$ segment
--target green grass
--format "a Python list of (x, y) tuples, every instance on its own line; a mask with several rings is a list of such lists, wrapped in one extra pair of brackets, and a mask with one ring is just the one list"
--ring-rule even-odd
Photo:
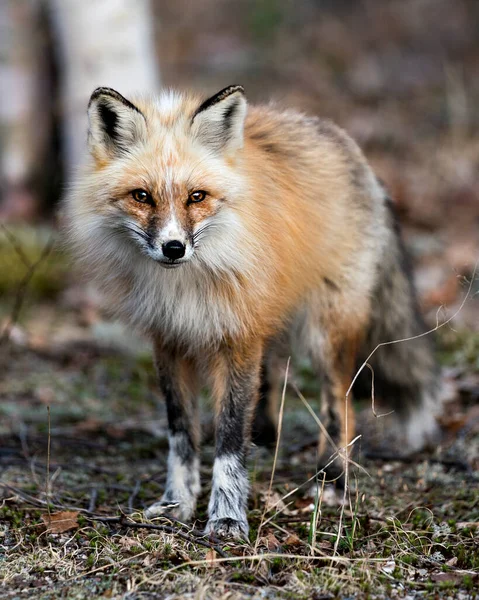
[[(35, 589), (36, 598), (81, 597), (82, 593), (106, 598), (121, 597), (126, 593), (162, 593), (176, 599), (208, 589), (208, 598), (249, 598), (262, 589), (272, 598), (350, 597), (373, 598), (420, 593), (422, 598), (433, 598), (442, 593), (470, 592), (478, 582), (477, 528), (463, 525), (478, 520), (478, 501), (474, 486), (462, 474), (438, 468), (437, 480), (425, 481), (421, 463), (383, 465), (361, 460), (371, 476), (353, 472), (356, 489), (344, 509), (343, 530), (335, 556), (333, 548), (337, 536), (340, 506), (317, 503), (313, 512), (306, 509), (308, 502), (299, 491), (291, 497), (293, 504), (279, 513), (262, 531), (256, 556), (253, 550), (262, 518), (264, 495), (268, 485), (273, 456), (257, 451), (250, 461), (253, 481), (250, 503), (251, 545), (224, 543), (223, 550), (229, 556), (228, 562), (212, 562), (211, 553), (192, 539), (186, 541), (176, 535), (99, 522), (85, 512), (79, 518), (78, 529), (62, 534), (46, 534), (41, 517), (45, 512), (47, 427), (45, 406), (32, 402), (37, 375), (49, 373), (47, 383), (52, 386), (51, 483), (50, 511), (56, 511), (60, 505), (86, 510), (96, 489), (95, 515), (112, 516), (127, 511), (132, 501), (134, 522), (142, 523), (141, 508), (159, 498), (165, 477), (165, 439), (157, 439), (141, 425), (157, 418), (160, 430), (165, 424), (164, 406), (156, 409), (154, 401), (154, 374), (149, 360), (109, 355), (84, 363), (81, 370), (45, 361), (27, 353), (17, 354), (9, 384), (0, 389), (0, 394), (10, 407), (23, 398), (24, 413), (6, 411), (2, 446), (14, 450), (15, 462), (3, 461), (2, 480), (21, 492), (8, 491), (0, 512), (0, 537), (3, 549), (0, 566), (6, 597), (20, 597), (18, 589)], [(296, 451), (296, 464), (292, 467), (289, 446), (306, 434), (302, 428), (303, 405), (292, 396), (287, 396), (283, 446), (279, 455), (273, 491), (282, 496), (305, 481), (314, 469), (315, 448)], [(206, 484), (197, 512), (197, 528), (204, 526), (211, 464), (211, 442), (206, 443), (201, 479)], [(27, 430), (23, 445), (5, 432), (22, 414)], [(70, 384), (74, 403), (63, 398)], [(83, 422), (94, 419), (91, 429), (82, 429)], [(276, 540), (279, 548), (269, 548), (270, 535)], [(14, 373), (30, 372), (23, 380)], [(311, 523), (319, 521), (313, 536)], [(442, 477), (451, 478), (445, 486)], [(25, 443), (29, 458), (24, 458)], [(188, 534), (188, 527), (178, 529)], [(160, 519), (159, 524), (172, 524)]]
[(64, 252), (58, 251), (58, 234), (53, 232), (50, 228), (33, 228), (26, 226), (9, 226), (7, 230), (14, 239), (14, 244), (6, 234), (4, 229), (0, 228), (0, 298), (10, 298), (14, 296), (28, 269), (15, 245), (20, 248), (25, 258), (29, 264), (33, 264), (39, 260), (51, 237), (56, 241), (57, 248), (53, 250), (39, 265), (35, 272), (28, 289), (28, 301), (50, 300), (56, 297), (58, 293), (64, 290), (69, 270), (69, 266)]

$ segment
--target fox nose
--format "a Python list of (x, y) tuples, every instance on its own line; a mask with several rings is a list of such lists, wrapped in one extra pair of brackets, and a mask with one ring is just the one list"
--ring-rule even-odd
[(168, 258), (172, 260), (182, 258), (185, 254), (185, 249), (186, 251), (185, 245), (181, 242), (177, 240), (173, 240), (163, 244), (162, 247), (163, 255)]

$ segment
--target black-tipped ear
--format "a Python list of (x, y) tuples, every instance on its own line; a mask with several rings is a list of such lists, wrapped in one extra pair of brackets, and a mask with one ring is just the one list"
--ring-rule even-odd
[(205, 144), (218, 151), (231, 152), (243, 147), (244, 125), (247, 109), (247, 105), (243, 87), (239, 85), (233, 85), (222, 90), (202, 103), (195, 112), (192, 118), (192, 133)]
[(112, 88), (100, 87), (93, 92), (88, 105), (89, 127), (89, 142), (91, 150), (103, 150), (110, 153), (126, 152), (146, 134), (146, 122), (143, 113), (133, 104)]

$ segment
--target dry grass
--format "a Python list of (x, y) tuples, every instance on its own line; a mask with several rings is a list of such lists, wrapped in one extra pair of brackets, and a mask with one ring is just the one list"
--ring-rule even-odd
[[(250, 513), (252, 544), (217, 544), (201, 538), (187, 526), (164, 519), (154, 520), (163, 530), (132, 528), (130, 523), (143, 524), (141, 508), (158, 498), (165, 478), (165, 416), (162, 408), (155, 420), (155, 405), (139, 400), (149, 395), (153, 380), (152, 368), (146, 360), (112, 355), (83, 356), (81, 363), (46, 360), (26, 350), (12, 347), (6, 363), (10, 378), (0, 388), (4, 402), (1, 461), (4, 495), (0, 516), (2, 597), (81, 598), (87, 595), (108, 598), (233, 598), (272, 597), (301, 598), (414, 596), (431, 597), (443, 591), (467, 599), (477, 583), (477, 522), (479, 514), (476, 474), (458, 470), (465, 456), (457, 456), (456, 463), (446, 460), (452, 452), (460, 452), (461, 445), (446, 447), (412, 462), (372, 462), (361, 453), (353, 458), (362, 468), (350, 464), (351, 482), (345, 502), (338, 504), (320, 479), (316, 501), (303, 494), (318, 477), (315, 466), (317, 423), (308, 416), (317, 412), (313, 403), (293, 391), (283, 396), (285, 406), (281, 443), (274, 457), (266, 451), (254, 449), (251, 464), (252, 491)], [(63, 533), (48, 532), (43, 517), (62, 509), (78, 511), (78, 527)], [(204, 525), (208, 489), (200, 500), (196, 530)], [(203, 482), (210, 477), (211, 442), (206, 440)], [(50, 370), (51, 377), (39, 395), (35, 387), (38, 376)], [(75, 403), (67, 403), (61, 398), (67, 385), (74, 391)], [(477, 435), (466, 434), (467, 445), (477, 447)], [(47, 405), (41, 394), (47, 397), (51, 412), (51, 433), (49, 437)], [(292, 384), (303, 388), (301, 377), (295, 376)], [(124, 384), (137, 382), (136, 390)]]

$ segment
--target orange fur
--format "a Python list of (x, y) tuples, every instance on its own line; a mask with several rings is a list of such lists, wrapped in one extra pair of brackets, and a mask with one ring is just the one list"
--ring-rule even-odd
[[(376, 281), (376, 264), (388, 240), (383, 192), (355, 143), (341, 129), (326, 121), (267, 106), (250, 106), (244, 124), (244, 133), (232, 150), (216, 151), (200, 141), (200, 133), (193, 134), (199, 97), (171, 95), (158, 99), (133, 98), (135, 110), (120, 107), (126, 115), (124, 125), (134, 141), (126, 152), (113, 152), (111, 144), (101, 144), (101, 131), (92, 134), (92, 158), (86, 165), (66, 204), (72, 242), (118, 314), (177, 352), (208, 363), (214, 395), (220, 403), (227, 390), (228, 371), (249, 360), (249, 350), (255, 348), (255, 361), (260, 361), (260, 349), (285, 331), (312, 354), (314, 360), (331, 369), (334, 401), (339, 404), (339, 419), (344, 424), (343, 398), (351, 377), (359, 338), (363, 336), (369, 320), (371, 292)], [(203, 222), (213, 226), (182, 266), (169, 272), (144, 255), (151, 250), (137, 247), (112, 229), (115, 222), (133, 224), (143, 232), (164, 230), (170, 220), (179, 231), (196, 232)], [(152, 203), (139, 205), (130, 194), (136, 189), (147, 190)], [(199, 204), (188, 204), (188, 196), (195, 190), (206, 190), (207, 198)], [(350, 411), (348, 436), (340, 435), (344, 445), (354, 436), (354, 417)], [(180, 379), (186, 377), (184, 367), (178, 371)], [(337, 353), (344, 350), (348, 359)]]
[[(153, 339), (160, 383), (167, 405), (170, 446), (165, 494), (146, 512), (150, 517), (170, 510), (180, 520), (192, 517), (200, 489), (199, 438), (196, 396), (202, 382), (209, 383), (215, 403), (217, 443), (206, 533), (246, 538), (248, 531), (246, 514), (248, 486), (246, 459), (252, 414), (259, 398), (258, 417), (271, 438), (272, 419), (280, 389), (279, 364), (292, 345), (312, 358), (313, 367), (323, 378), (321, 416), (335, 445), (345, 447), (354, 436), (355, 423), (350, 394), (346, 399), (361, 345), (387, 341), (391, 336), (412, 337), (422, 329), (413, 289), (405, 264), (403, 249), (385, 193), (355, 143), (339, 128), (329, 122), (271, 106), (247, 106), (241, 86), (231, 86), (207, 100), (168, 92), (157, 98), (125, 98), (110, 88), (95, 89), (89, 105), (89, 157), (64, 205), (70, 243), (116, 314)], [(436, 431), (432, 407), (437, 397), (433, 354), (422, 336), (411, 357), (398, 345), (385, 347), (377, 362), (385, 390), (393, 390), (400, 411), (418, 403), (408, 414), (408, 437), (415, 448)], [(319, 452), (325, 459), (329, 450), (322, 439)]]
[[(212, 281), (218, 294), (231, 304), (244, 327), (242, 333), (267, 337), (279, 329), (308, 294), (321, 288), (326, 278), (341, 286), (348, 267), (354, 264), (355, 254), (363, 249), (363, 236), (368, 232), (374, 193), (354, 181), (351, 172), (351, 162), (367, 181), (368, 168), (354, 143), (337, 127), (321, 122), (324, 134), (304, 117), (294, 113), (279, 113), (268, 107), (250, 107), (245, 126), (245, 147), (231, 167), (240, 181), (239, 195), (231, 197), (227, 176), (219, 176), (203, 157), (196, 156), (186, 135), (177, 139), (163, 161), (161, 143), (169, 132), (160, 129), (165, 123), (178, 125), (198, 102), (187, 98), (178, 108), (177, 122), (171, 114), (164, 117), (156, 111), (153, 103), (137, 101), (137, 105), (160, 130), (136, 156), (134, 151), (130, 160), (110, 160), (109, 166), (93, 164), (87, 170), (86, 176), (97, 180), (100, 186), (109, 186), (108, 199), (91, 193), (85, 200), (93, 211), (106, 216), (115, 203), (143, 226), (152, 214), (157, 215), (160, 226), (169, 202), (173, 202), (180, 222), (197, 222), (214, 215), (224, 200), (240, 220), (245, 230), (244, 244), (260, 256), (251, 256), (247, 277), (238, 272), (241, 281), (226, 279)], [(187, 190), (207, 188), (211, 194), (207, 202), (185, 209)], [(156, 207), (138, 205), (127, 195), (134, 188), (144, 188), (152, 192)], [(180, 172), (171, 189), (165, 189), (164, 172)], [(261, 136), (267, 136), (273, 149), (261, 145)], [(71, 207), (74, 214), (78, 207)]]

